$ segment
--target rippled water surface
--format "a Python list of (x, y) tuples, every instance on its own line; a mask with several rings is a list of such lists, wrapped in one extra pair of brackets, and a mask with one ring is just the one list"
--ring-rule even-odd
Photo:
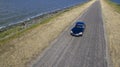
[(9, 24), (18, 22), (24, 20), (33, 16), (35, 16), (42, 13), (55, 10), (58, 9), (62, 9), (62, 8), (70, 6), (81, 3), (88, 1), (89, 0), (0, 0), (0, 26)]
[(116, 3), (119, 4), (120, 4), (120, 0), (111, 0), (111, 1)]

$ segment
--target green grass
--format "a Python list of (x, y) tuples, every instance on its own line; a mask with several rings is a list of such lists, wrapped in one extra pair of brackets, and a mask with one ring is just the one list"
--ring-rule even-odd
[(12, 36), (17, 35), (18, 32), (22, 30), (23, 29), (19, 26), (15, 26), (17, 27), (13, 27), (5, 31), (1, 32), (0, 33), (0, 46), (6, 42), (10, 41), (8, 40), (11, 39), (11, 37), (14, 37)]
[(115, 3), (110, 0), (105, 0), (109, 5), (110, 3), (110, 6), (114, 8), (114, 10), (120, 13), (120, 4)]
[[(29, 30), (30, 30), (40, 25), (47, 23), (54, 18), (52, 17), (46, 19), (40, 23), (34, 24), (33, 25), (26, 29), (22, 29), (21, 26), (17, 26), (12, 28), (0, 33), (0, 46), (6, 43), (7, 43), (13, 39), (18, 37), (21, 36), (21, 35)], [(55, 17), (55, 16), (54, 15), (54, 17)]]
[(12, 28), (3, 32), (0, 33), (0, 38), (4, 38), (8, 35), (15, 33), (13, 32), (17, 32), (22, 29), (20, 28), (22, 27), (14, 27), (16, 28)]

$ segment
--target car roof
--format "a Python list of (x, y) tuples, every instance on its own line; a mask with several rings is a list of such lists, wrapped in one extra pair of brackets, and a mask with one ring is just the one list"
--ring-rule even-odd
[(76, 25), (82, 24), (86, 24), (84, 22), (78, 21), (80, 22), (76, 22)]

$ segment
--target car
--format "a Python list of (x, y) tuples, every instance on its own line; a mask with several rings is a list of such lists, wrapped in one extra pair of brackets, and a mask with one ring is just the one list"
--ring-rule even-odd
[(76, 22), (75, 26), (71, 29), (70, 34), (73, 36), (82, 36), (86, 27), (85, 23), (80, 21), (78, 22)]

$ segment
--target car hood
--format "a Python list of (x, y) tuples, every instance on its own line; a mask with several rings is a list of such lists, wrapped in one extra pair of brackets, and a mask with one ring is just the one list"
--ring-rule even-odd
[(84, 31), (84, 28), (78, 28), (74, 27), (71, 31), (75, 34), (77, 34)]

